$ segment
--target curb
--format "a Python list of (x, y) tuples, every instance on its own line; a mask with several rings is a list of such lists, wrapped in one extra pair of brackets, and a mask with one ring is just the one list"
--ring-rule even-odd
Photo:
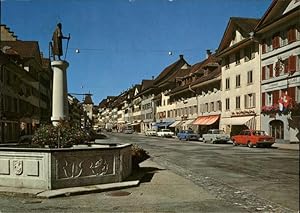
[(46, 199), (64, 196), (68, 196), (84, 194), (89, 193), (101, 192), (105, 191), (122, 189), (123, 188), (134, 187), (139, 185), (140, 181), (138, 180), (136, 181), (129, 181), (117, 183), (104, 184), (96, 185), (92, 185), (79, 187), (65, 188), (54, 190), (50, 190), (46, 191), (36, 194), (37, 199), (38, 198), (48, 198)]

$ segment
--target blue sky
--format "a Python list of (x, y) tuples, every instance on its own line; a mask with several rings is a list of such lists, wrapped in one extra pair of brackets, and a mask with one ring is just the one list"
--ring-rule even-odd
[[(65, 36), (71, 34), (67, 58), (70, 64), (68, 71), (68, 93), (81, 93), (92, 92), (94, 104), (98, 104), (105, 96), (117, 95), (137, 83), (141, 83), (142, 79), (150, 79), (157, 76), (163, 69), (178, 59), (181, 53), (189, 64), (194, 64), (204, 59), (206, 49), (216, 50), (219, 44), (230, 17), (240, 17), (261, 18), (271, 3), (272, 0), (144, 0), (2, 0), (1, 22), (9, 27), (17, 35), (20, 40), (33, 40), (38, 41), (42, 52), (48, 58), (48, 44), (57, 23), (61, 22), (63, 26), (62, 30)], [(74, 52), (78, 48), (80, 53)], [(167, 54), (172, 51), (172, 55)], [(81, 100), (81, 96), (76, 96)]]

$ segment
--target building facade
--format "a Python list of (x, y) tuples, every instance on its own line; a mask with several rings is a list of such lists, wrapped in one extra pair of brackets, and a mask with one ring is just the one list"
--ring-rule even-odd
[(226, 133), (237, 134), (244, 129), (260, 129), (261, 125), (260, 120), (260, 61), (259, 43), (254, 40), (251, 36), (255, 27), (259, 21), (258, 19), (244, 18), (236, 18), (234, 17), (230, 19), (219, 46), (217, 55), (222, 59), (222, 81), (221, 85), (222, 91), (221, 97), (222, 107), (221, 119), (220, 126)]
[(300, 112), (299, 108), (300, 98), (300, 26), (299, 17), (300, 1), (292, 0), (288, 1), (273, 1), (269, 8), (260, 21), (256, 28), (255, 37), (261, 42), (261, 86), (262, 128), (272, 136), (276, 138), (276, 142), (299, 142), (300, 138)]

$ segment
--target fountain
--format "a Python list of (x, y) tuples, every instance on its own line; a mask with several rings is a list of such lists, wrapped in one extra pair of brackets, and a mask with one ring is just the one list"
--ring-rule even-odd
[[(119, 144), (91, 144), (83, 146), (79, 145), (66, 148), (32, 147), (27, 147), (15, 145), (0, 145), (0, 186), (29, 188), (42, 189), (46, 190), (108, 183), (120, 182), (129, 176), (132, 171), (132, 167), (131, 144)], [(59, 59), (62, 54), (62, 39), (70, 39), (70, 37), (64, 37), (61, 32), (61, 24), (58, 24), (53, 36), (53, 45), (51, 45), (54, 60), (51, 63), (53, 71), (53, 88), (52, 125), (57, 126), (61, 120), (65, 121), (69, 119), (68, 113), (67, 92), (67, 77), (66, 70), (69, 64), (67, 61)], [(58, 60), (54, 57), (58, 55)]]

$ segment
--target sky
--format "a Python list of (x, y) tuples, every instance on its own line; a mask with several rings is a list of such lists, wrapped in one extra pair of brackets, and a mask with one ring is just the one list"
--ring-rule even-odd
[[(19, 40), (30, 41), (38, 41), (45, 58), (49, 56), (48, 46), (57, 23), (61, 22), (64, 36), (71, 36), (66, 54), (66, 42), (65, 40), (63, 50), (70, 65), (67, 72), (68, 92), (82, 94), (89, 92), (93, 94), (92, 98), (95, 105), (108, 96), (118, 96), (123, 91), (135, 84), (140, 84), (143, 79), (151, 79), (158, 76), (165, 68), (179, 59), (179, 55), (183, 54), (186, 61), (192, 65), (205, 59), (207, 48), (214, 52), (218, 47), (230, 17), (261, 18), (273, 0), (130, 0), (1, 0), (1, 23), (6, 25), (17, 35)], [(77, 95), (78, 100), (82, 100), (83, 96)], [(75, 53), (78, 48), (80, 53)]]

